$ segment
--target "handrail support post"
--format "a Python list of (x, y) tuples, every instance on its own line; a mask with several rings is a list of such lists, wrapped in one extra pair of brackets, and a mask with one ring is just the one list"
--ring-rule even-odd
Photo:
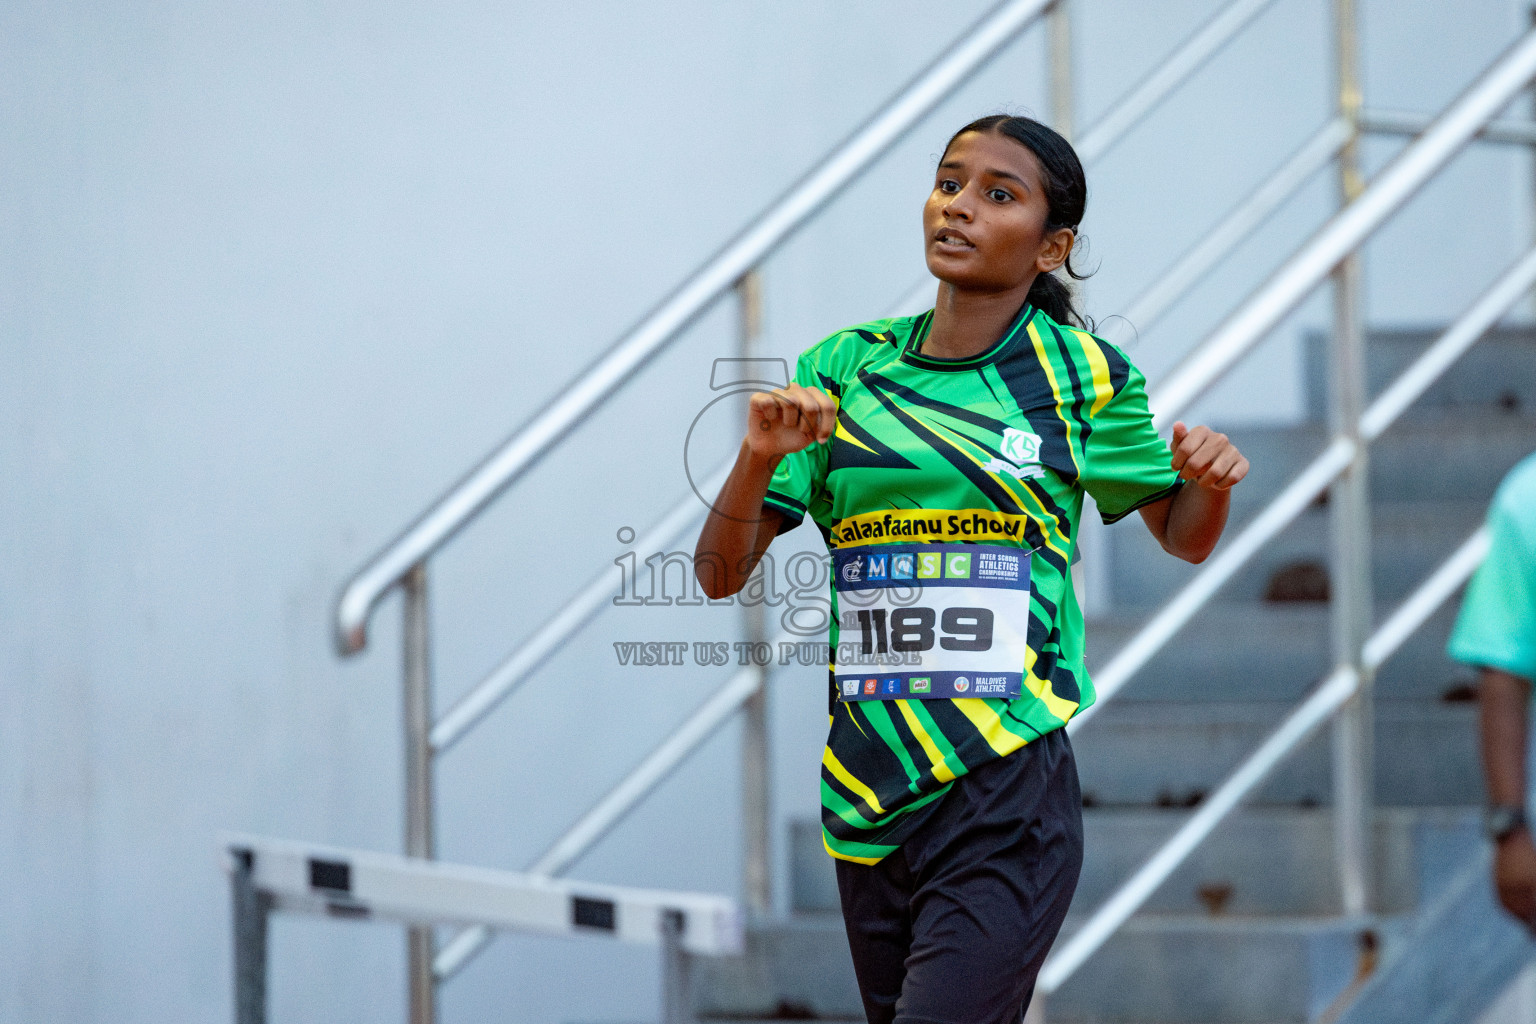
[[(1530, 184), (1532, 188), (1532, 211), (1536, 214), (1536, 144), (1527, 148), (1532, 161)], [(1531, 122), (1536, 123), (1536, 82), (1533, 82), (1528, 90), (1529, 94), (1528, 98)], [(1536, 1), (1529, 5), (1527, 16), (1529, 27), (1536, 28)], [(1536, 314), (1536, 290), (1531, 291), (1529, 304), (1531, 313)], [(1531, 226), (1533, 243), (1536, 243), (1536, 218), (1532, 219)]]
[(663, 911), (661, 919), (662, 945), (662, 995), (661, 1024), (696, 1024), (693, 1005), (691, 957), (682, 945), (685, 917), (681, 911), (669, 909)]
[[(767, 915), (773, 910), (773, 888), (771, 851), (772, 833), (771, 823), (772, 805), (767, 690), (768, 669), (749, 657), (757, 686), (742, 706), (742, 734), (741, 747), (744, 904), (752, 914)], [(754, 266), (735, 285), (738, 311), (738, 345), (741, 358), (748, 359), (755, 357), (762, 334), (762, 271)], [(755, 653), (768, 642), (763, 602), (742, 600), (743, 638), (749, 646), (744, 649)], [(761, 564), (756, 572), (765, 571)]]
[(1075, 105), (1071, 34), (1071, 0), (1055, 0), (1047, 14), (1048, 28), (1050, 93), (1053, 128), (1066, 139), (1072, 140), (1074, 133), (1074, 111)]
[(267, 1024), (268, 924), (273, 901), (271, 895), (257, 887), (254, 878), (254, 852), (250, 850), (230, 851), (235, 860), (231, 874), (234, 995), (234, 1016), (236, 1024)]
[[(430, 616), (426, 562), (418, 561), (403, 577), (403, 708), (405, 743), (405, 786), (404, 845), (407, 856), (431, 859), (434, 855), (433, 798), (432, 790)], [(407, 929), (408, 977), (408, 1017), (410, 1024), (435, 1024), (434, 929), (425, 925), (413, 925)]]
[[(1373, 808), (1372, 691), (1370, 674), (1363, 663), (1362, 648), (1370, 633), (1373, 614), (1371, 538), (1367, 449), (1360, 438), (1360, 419), (1366, 405), (1365, 334), (1360, 250), (1356, 248), (1333, 270), (1333, 335), (1329, 349), (1329, 426), (1333, 436), (1345, 436), (1356, 442), (1352, 462), (1330, 490), (1331, 599), (1334, 664), (1353, 668), (1359, 679), (1358, 689), (1332, 726), (1335, 835), (1342, 907), (1346, 914), (1357, 915), (1368, 912), (1373, 883), (1371, 856)], [(1355, 0), (1333, 0), (1336, 38), (1336, 71), (1340, 114), (1351, 124), (1351, 140), (1339, 151), (1338, 186), (1341, 209), (1356, 200), (1364, 189), (1359, 162), (1359, 122), (1361, 106)]]

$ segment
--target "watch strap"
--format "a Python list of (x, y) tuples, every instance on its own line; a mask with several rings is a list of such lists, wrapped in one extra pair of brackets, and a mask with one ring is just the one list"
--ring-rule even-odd
[(1485, 833), (1491, 841), (1500, 842), (1514, 832), (1528, 825), (1526, 813), (1524, 807), (1507, 805), (1490, 805), (1485, 809), (1484, 818)]

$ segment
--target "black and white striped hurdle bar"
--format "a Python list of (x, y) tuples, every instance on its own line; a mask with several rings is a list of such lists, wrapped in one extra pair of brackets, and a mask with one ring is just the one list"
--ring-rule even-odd
[(636, 888), (574, 881), (256, 836), (228, 835), (223, 838), (234, 897), (236, 1020), (239, 1024), (259, 1024), (265, 1020), (267, 917), (273, 911), (319, 914), (344, 919), (383, 920), (422, 925), (457, 924), (556, 936), (608, 936), (623, 942), (670, 947), (681, 953), (702, 956), (740, 955), (744, 947), (742, 911), (735, 900), (716, 894)]

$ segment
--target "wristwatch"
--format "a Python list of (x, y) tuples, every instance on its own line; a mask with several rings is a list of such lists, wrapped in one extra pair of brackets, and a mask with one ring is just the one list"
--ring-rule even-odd
[(1523, 807), (1507, 805), (1489, 805), (1484, 812), (1484, 830), (1488, 838), (1495, 843), (1500, 842), (1514, 832), (1527, 825), (1527, 816)]

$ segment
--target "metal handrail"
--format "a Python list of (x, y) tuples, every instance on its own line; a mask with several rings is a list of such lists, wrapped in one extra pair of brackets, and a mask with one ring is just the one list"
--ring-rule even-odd
[(1293, 521), (1349, 467), (1357, 449), (1354, 441), (1346, 437), (1335, 438), (1278, 496), (1235, 537), (1222, 545), (1220, 552), (1163, 606), (1116, 654), (1102, 669), (1092, 673), (1096, 697), (1094, 704), (1077, 712), (1066, 726), (1072, 735), (1082, 728), (1163, 648), (1252, 556)]
[[(1086, 162), (1104, 154), (1164, 98), (1207, 61), (1275, 0), (1235, 0), (1181, 45), (1153, 72), (1114, 103), (1108, 113), (1085, 134), (1078, 151)], [(521, 684), (543, 661), (599, 611), (603, 602), (601, 580), (594, 580), (545, 623), (534, 635), (511, 652), (431, 727), (430, 744), (434, 753), (447, 750)], [(1161, 297), (1170, 304), (1256, 223), (1263, 219), (1348, 139), (1347, 128), (1341, 118), (1324, 127), (1246, 201), (1235, 210), (1201, 243), (1152, 288), (1162, 287)], [(669, 545), (695, 521), (700, 513), (686, 497), (660, 520), (639, 545), (645, 551)], [(921, 292), (932, 290), (932, 280), (923, 280), (891, 308), (897, 314)], [(702, 489), (711, 494), (729, 468), (729, 459), (712, 474)], [(1145, 315), (1148, 322), (1161, 313), (1160, 309)], [(1168, 278), (1175, 279), (1170, 297)]]
[[(1067, 728), (1074, 735), (1267, 542), (1285, 528), (1352, 463), (1357, 442), (1339, 436), (1185, 587), (1096, 675), (1097, 702), (1073, 717)], [(555, 875), (564, 871), (620, 821), (755, 692), (761, 677), (751, 670), (735, 673), (687, 721), (616, 785), (527, 869), (530, 873)], [(1472, 305), (1371, 404), (1360, 420), (1361, 443), (1373, 442), (1458, 358), (1491, 328), (1536, 282), (1535, 247), (1504, 272)], [(1302, 738), (1354, 693), (1357, 681), (1350, 669), (1347, 692), (1339, 693), (1342, 682), (1330, 680), (1267, 743), (1281, 743), (1304, 726)], [(1404, 613), (1420, 607), (1417, 598), (1406, 603), (1366, 644), (1364, 660), (1369, 668), (1381, 663), (1431, 610), (1404, 628)], [(481, 925), (462, 931), (437, 955), (435, 973), (440, 978), (450, 977), (488, 942), (492, 934)], [(1130, 914), (1150, 892), (1134, 900)]]
[(1142, 80), (1113, 104), (1109, 112), (1082, 135), (1075, 146), (1079, 159), (1085, 165), (1103, 156), (1155, 107), (1218, 52), (1275, 0), (1233, 0), (1198, 29)]
[[(1303, 299), (1346, 253), (1358, 246), (1410, 197), (1474, 135), (1478, 126), (1507, 102), (1508, 94), (1499, 99), (1497, 89), (1518, 90), (1536, 69), (1536, 31), (1517, 43), (1437, 118), (1425, 135), (1413, 143), (1373, 181), (1361, 197), (1329, 222), (1190, 357), (1154, 395), (1173, 395), (1153, 402), (1166, 420), (1234, 364), (1235, 355), (1211, 373), (1200, 374), (1199, 357), (1217, 345), (1237, 346), (1239, 356), (1275, 325), (1245, 313), (1260, 304), (1271, 310), (1292, 293), (1291, 306)], [(1278, 498), (1128, 642), (1096, 679), (1097, 703), (1074, 717), (1068, 728), (1075, 733), (1270, 539), (1287, 526), (1354, 461), (1356, 442), (1338, 437)], [(486, 942), (484, 935), (471, 945), (463, 933), (440, 952), (438, 960), (457, 968)], [(1312, 139), (1282, 170), (1298, 171), (1319, 149), (1333, 144), (1332, 124)], [(1369, 421), (1382, 430), (1402, 409), (1389, 413), (1379, 399), (1362, 420), (1362, 432)], [(1512, 86), (1511, 66), (1530, 69)], [(1330, 262), (1321, 258), (1342, 243), (1348, 246)], [(1246, 338), (1232, 327), (1235, 323), (1257, 332)], [(1458, 326), (1488, 304), (1480, 300)], [(1360, 217), (1357, 208), (1368, 203), (1373, 216)], [(609, 796), (626, 789), (627, 777)], [(1430, 353), (1449, 350), (1439, 342)], [(1454, 341), (1455, 327), (1441, 342)], [(1506, 289), (1513, 271), (1500, 281)], [(648, 790), (637, 792), (636, 803)], [(1274, 314), (1275, 321), (1289, 309)]]
[[(1268, 505), (1116, 653), (1103, 669), (1094, 673), (1096, 703), (1076, 714), (1067, 726), (1073, 734), (1095, 715), (1215, 594), (1263, 545), (1283, 530), (1351, 464), (1356, 451), (1356, 441), (1339, 435), (1271, 501)], [(1502, 273), (1426, 351), (1411, 364), (1361, 415), (1359, 431), (1362, 445), (1376, 439), (1461, 355), (1536, 284), (1536, 251), (1534, 247)]]
[(336, 607), (336, 643), (343, 654), (355, 653), (365, 647), (367, 622), (375, 604), (415, 566), (439, 548), (580, 423), (587, 414), (630, 379), (739, 280), (865, 170), (951, 92), (1050, 7), (1057, 0), (1006, 0), (992, 9), (874, 115), (676, 289), (556, 397), (370, 561), (346, 585)]
[[(1352, 134), (1345, 118), (1329, 121), (1196, 244), (1131, 302), (1123, 316), (1139, 328), (1149, 327), (1218, 262), (1346, 145)], [(597, 577), (566, 604), (531, 637), (512, 651), (472, 688), (432, 727), (430, 741), (434, 753), (444, 752), (508, 696), (552, 653), (600, 611), (608, 596), (606, 577)], [(675, 542), (704, 512), (691, 493), (670, 509), (636, 545), (637, 550), (659, 550)], [(891, 317), (899, 314), (921, 299), (926, 303), (933, 281), (922, 281), (889, 308)], [(722, 462), (699, 487), (702, 493), (715, 493), (729, 470), (734, 454)]]
[[(612, 582), (609, 570), (605, 568), (536, 631), (459, 699), (430, 729), (430, 748), (435, 755), (446, 751), (470, 730), (612, 600)], [(634, 543), (638, 551), (661, 551), (671, 545), (701, 518), (706, 508), (690, 492)], [(701, 481), (702, 493), (715, 493), (722, 487), (735, 455)]]
[(1360, 196), (1331, 219), (1210, 335), (1187, 354), (1171, 374), (1150, 391), (1155, 423), (1162, 429), (1259, 342), (1335, 268), (1430, 179), (1536, 75), (1536, 30), (1526, 32), (1510, 47), (1372, 180)]
[[(1341, 665), (1310, 694), (1203, 804), (1177, 832), (1097, 909), (1086, 924), (1045, 964), (1038, 981), (1043, 993), (1057, 989), (1140, 907), (1221, 821), (1291, 753), (1358, 692), (1361, 676), (1352, 665)], [(1373, 442), (1460, 357), (1536, 284), (1536, 250), (1534, 246), (1500, 275), (1440, 337), (1388, 386), (1363, 414), (1359, 424), (1360, 444)], [(1363, 672), (1372, 673), (1467, 579), (1486, 554), (1489, 541), (1486, 526), (1474, 532), (1363, 644), (1360, 661)], [(1342, 435), (1286, 488), (1269, 508), (1284, 507), (1294, 517), (1350, 463), (1356, 442)], [(1159, 627), (1164, 643), (1198, 606), (1184, 598), (1193, 589), (1208, 597), (1240, 563), (1213, 565), (1182, 590), (1173, 603), (1184, 603), (1183, 620)], [(1289, 521), (1278, 516), (1266, 524), (1255, 521), (1232, 545), (1249, 555)], [(1149, 655), (1145, 643), (1116, 672), (1110, 692), (1119, 688)], [(1072, 720), (1074, 725), (1088, 717), (1092, 707)], [(1217, 581), (1197, 587), (1207, 576)]]
[[(754, 666), (735, 672), (727, 681), (716, 689), (689, 717), (558, 838), (526, 870), (529, 874), (554, 877), (563, 873), (615, 826), (749, 700), (760, 688), (763, 674)], [(482, 925), (464, 929), (442, 948), (435, 959), (434, 974), (441, 980), (452, 976), (490, 941), (493, 933)], [(788, 633), (780, 633), (769, 643), (774, 647), (791, 638)]]
[[(1153, 321), (1218, 260), (1333, 156), (1352, 136), (1346, 121), (1341, 118), (1328, 122), (1205, 238), (1131, 304), (1144, 325)], [(740, 673), (723, 684), (710, 699), (643, 762), (623, 778), (528, 870), (558, 874), (596, 842), (696, 748), (700, 741), (726, 721), (757, 691), (743, 687)], [(607, 596), (606, 583), (599, 577), (556, 614), (529, 641), (513, 651), (432, 728), (431, 741), (435, 753), (445, 751), (519, 685), (540, 663), (600, 610)], [(436, 956), (434, 972), (439, 979), (449, 978), (490, 942), (491, 934), (483, 925), (462, 930)], [(666, 547), (703, 513), (690, 495), (674, 508), (636, 546), (644, 551)], [(894, 316), (933, 284), (926, 280), (891, 308)], [(714, 472), (703, 490), (711, 494), (730, 467), (730, 457)], [(685, 734), (692, 738), (681, 744), (676, 741)], [(702, 720), (709, 723), (705, 731), (699, 731)], [(1091, 718), (1092, 707), (1082, 715)]]
[[(1413, 136), (1420, 134), (1429, 122), (1423, 114), (1390, 108), (1367, 108), (1361, 111), (1359, 119), (1361, 131), (1380, 135)], [(1478, 133), (1477, 138), (1484, 142), (1529, 146), (1536, 145), (1536, 122), (1526, 119), (1496, 119), (1487, 123)]]
[(1146, 329), (1158, 320), (1203, 277), (1349, 143), (1354, 134), (1347, 118), (1337, 117), (1325, 124), (1167, 270), (1137, 295), (1120, 315), (1137, 330)]
[[(1038, 987), (1046, 996), (1057, 991), (1167, 879), (1231, 812), (1289, 756), (1358, 692), (1361, 677), (1352, 666), (1341, 666), (1332, 672), (1201, 805), (1199, 809), (1046, 962), (1038, 977)], [(1374, 632), (1362, 651), (1362, 665), (1368, 673), (1378, 667), (1473, 573), (1488, 552), (1489, 538), (1486, 527), (1479, 528)]]
[[(731, 287), (860, 174), (936, 104), (1058, 0), (1009, 0), (1000, 4), (871, 119), (628, 332), (574, 384), (542, 410), (351, 579), (336, 609), (337, 643), (345, 654), (365, 646), (367, 621), (376, 603), (570, 432), (588, 412), (608, 398)], [(1160, 424), (1193, 399), (1248, 351), (1336, 265), (1433, 176), (1486, 122), (1514, 91), (1536, 70), (1534, 32), (1519, 40), (1385, 169), (1368, 191), (1330, 222), (1205, 342), (1186, 358), (1153, 397)], [(580, 855), (757, 690), (732, 679), (562, 839)], [(454, 742), (601, 606), (596, 580), (493, 673), (431, 729), (431, 747), (441, 751)], [(1110, 116), (1141, 107), (1118, 128), (1107, 117), (1085, 135), (1079, 148), (1087, 160), (1102, 154), (1137, 120), (1267, 6), (1270, 0), (1235, 0), (1166, 63), (1135, 88)], [(1219, 258), (1197, 247), (1173, 268), (1187, 271), (1192, 256), (1213, 263)], [(439, 954), (438, 968), (450, 953), (473, 945), (465, 932)], [(676, 509), (651, 534), (684, 529)], [(1354, 455), (1353, 441), (1347, 450), (1333, 452), (1347, 466)], [(592, 839), (574, 842), (584, 828)]]
[[(1275, 0), (1233, 0), (1170, 53), (1167, 58), (1143, 79), (1120, 96), (1097, 122), (1083, 134), (1074, 148), (1085, 167), (1108, 153), (1149, 113), (1227, 44)], [(899, 311), (910, 308), (920, 301), (926, 306), (934, 284), (932, 277), (924, 276), (905, 291), (893, 307)]]

